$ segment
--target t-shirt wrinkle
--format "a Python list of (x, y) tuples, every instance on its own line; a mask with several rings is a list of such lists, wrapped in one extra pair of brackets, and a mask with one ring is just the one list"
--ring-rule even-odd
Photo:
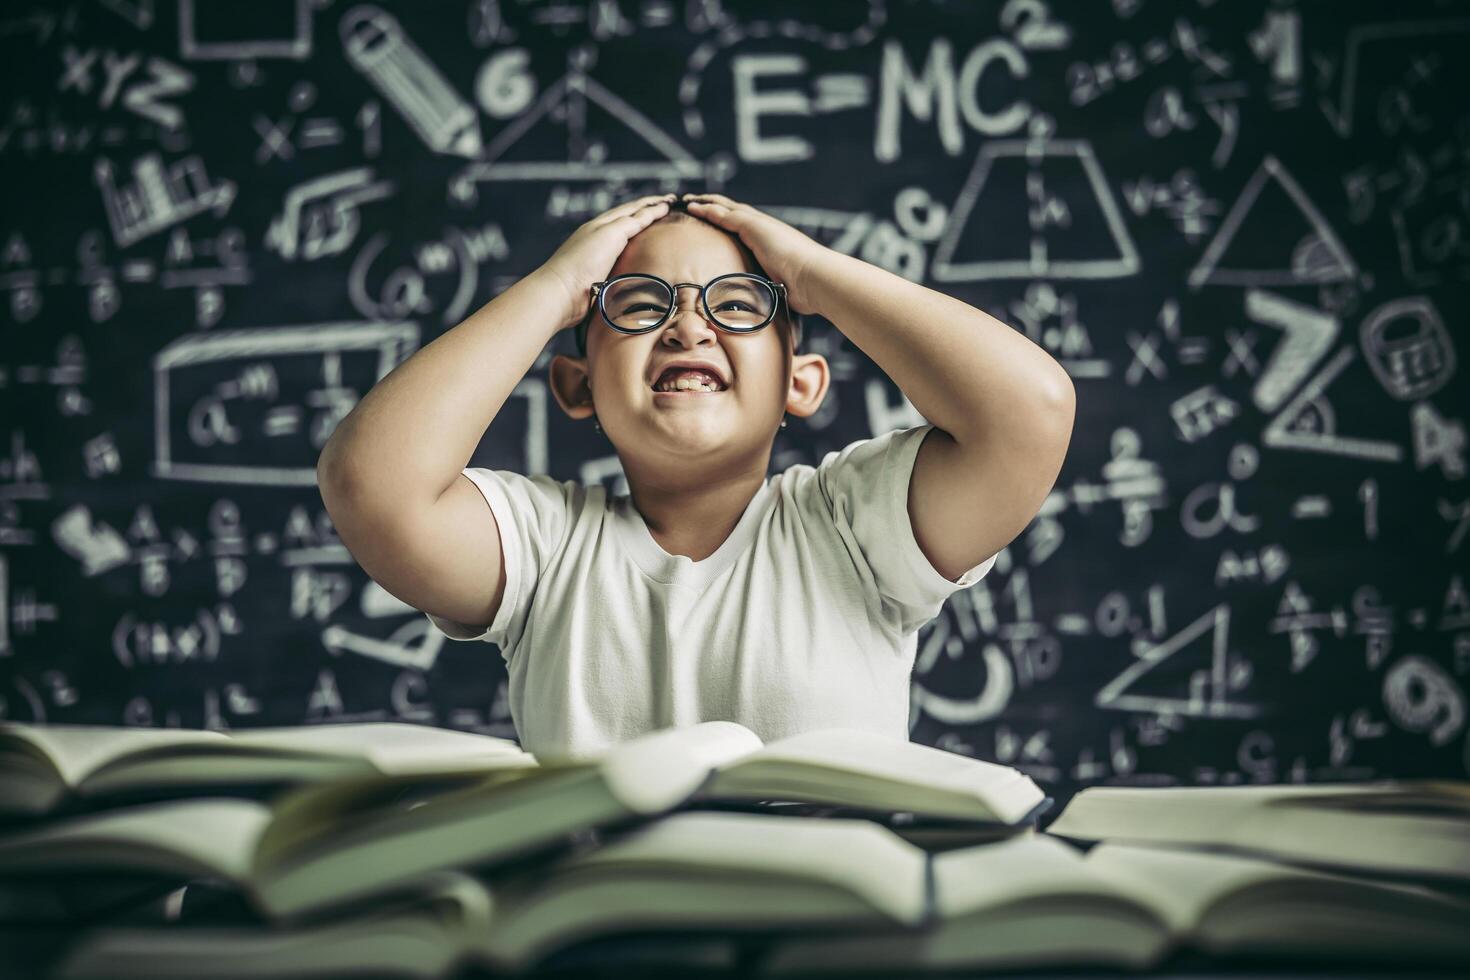
[(463, 473), (480, 489), (500, 528), (507, 587), (494, 621), (482, 631), (429, 614), (429, 622), (451, 639), (494, 642), (507, 666), (507, 699), (522, 746), (544, 758), (594, 755), (611, 744), (654, 729), (716, 719), (739, 721), (766, 741), (818, 727), (849, 726), (907, 739), (909, 692), (920, 627), (938, 615), (949, 595), (978, 583), (996, 562), (993, 555), (953, 581), (939, 574), (917, 544), (907, 509), (909, 483), (919, 447), (933, 425), (926, 424), (859, 440), (826, 454), (817, 466), (797, 464), (763, 482), (724, 543), (701, 562), (668, 553), (656, 542), (628, 495), (610, 495), (603, 486), (470, 466)]

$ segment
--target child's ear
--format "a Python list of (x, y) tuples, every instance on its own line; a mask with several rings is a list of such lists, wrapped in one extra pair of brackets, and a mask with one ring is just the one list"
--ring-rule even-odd
[(587, 358), (556, 353), (549, 364), (549, 383), (553, 396), (569, 417), (580, 420), (591, 417), (595, 412), (592, 396)]
[(799, 354), (792, 357), (792, 387), (789, 393), (785, 409), (789, 414), (804, 418), (815, 414), (822, 404), (830, 384), (831, 374), (829, 364), (821, 354)]

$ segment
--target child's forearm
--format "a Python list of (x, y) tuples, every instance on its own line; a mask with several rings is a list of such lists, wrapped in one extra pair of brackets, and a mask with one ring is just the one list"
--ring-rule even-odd
[(490, 424), (555, 332), (570, 324), (566, 287), (540, 270), (525, 277), (419, 351), (376, 383), (337, 427), (321, 452), (316, 473), (323, 495), (336, 491), (367, 507), (381, 501), (396, 509), (416, 501), (433, 503), (456, 479)]
[(1070, 433), (1073, 415), (1073, 388), (1064, 368), (1040, 347), (1003, 322), (974, 307), (851, 256), (832, 251), (820, 268), (811, 270), (816, 312), (836, 325), (894, 381), (924, 418), (949, 434), (961, 445), (995, 447), (997, 438), (1025, 446), (1036, 437)]

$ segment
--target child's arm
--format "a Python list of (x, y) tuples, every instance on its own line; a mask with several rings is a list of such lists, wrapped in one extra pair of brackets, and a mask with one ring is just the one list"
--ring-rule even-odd
[(323, 448), (316, 469), (323, 489), (353, 484), (361, 504), (375, 499), (398, 508), (432, 503), (457, 479), (488, 427), (551, 338), (565, 326), (563, 288), (540, 269), (515, 283), (453, 328), (422, 348), (375, 384), (339, 424)]
[(1075, 417), (1075, 392), (1064, 368), (1024, 335), (981, 310), (855, 258), (837, 253), (814, 279), (818, 312), (833, 323), (886, 372), (926, 419), (938, 427), (921, 444), (910, 479), (908, 509), (916, 541), (939, 572), (952, 579), (1005, 547), (1030, 524), (1055, 483), (1066, 454)]
[(481, 494), (462, 472), (490, 424), (553, 335), (579, 321), (590, 305), (590, 282), (604, 277), (631, 236), (668, 210), (662, 198), (644, 198), (615, 207), (582, 225), (546, 263), (403, 362), (374, 386), (339, 424), (320, 453), (317, 469), (319, 491), (340, 538), (365, 571), (387, 591), (416, 608), (469, 625), (492, 621), (505, 587), (498, 527)]
[(491, 623), (506, 589), (500, 531), (479, 490), (461, 473), (483, 434), (550, 338), (561, 328), (562, 287), (533, 273), (508, 289), (384, 376), (339, 424), (321, 452), (317, 465), (318, 489), (338, 535), (359, 565), (386, 591), (414, 607), (464, 624)]
[(959, 300), (823, 246), (770, 215), (718, 195), (694, 195), (710, 204), (691, 204), (690, 211), (740, 235), (772, 277), (789, 277), (788, 294), (800, 312), (815, 312), (832, 322), (891, 377), (919, 412), (942, 432), (930, 433), (919, 450), (910, 484), (908, 508), (916, 540), (939, 572), (952, 579), (1002, 549), (1031, 522), (1055, 482), (1069, 445), (1075, 413), (1075, 390), (1063, 367), (1040, 347), (1003, 322)]

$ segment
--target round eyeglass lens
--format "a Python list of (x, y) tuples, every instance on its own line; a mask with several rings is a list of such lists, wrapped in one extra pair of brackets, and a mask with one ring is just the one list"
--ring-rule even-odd
[(658, 280), (644, 277), (628, 277), (611, 282), (601, 293), (601, 301), (604, 314), (613, 326), (626, 331), (639, 331), (652, 328), (662, 319), (670, 307), (672, 299), (670, 290)]
[[(640, 332), (653, 328), (663, 319), (673, 302), (670, 289), (654, 278), (632, 276), (612, 282), (601, 293), (602, 309), (612, 326), (625, 331)], [(769, 284), (753, 276), (735, 275), (721, 279), (708, 289), (707, 300), (711, 314), (720, 325), (736, 331), (757, 329), (771, 319), (776, 304), (776, 292)]]
[(708, 289), (707, 300), (711, 314), (721, 324), (733, 330), (750, 330), (763, 325), (772, 317), (776, 300), (775, 290), (766, 282), (752, 276), (741, 276), (722, 278)]

